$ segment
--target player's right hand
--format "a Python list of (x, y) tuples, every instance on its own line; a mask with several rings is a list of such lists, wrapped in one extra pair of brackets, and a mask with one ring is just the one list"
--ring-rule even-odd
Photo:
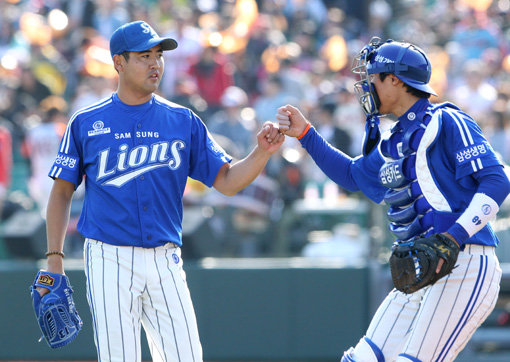
[(275, 153), (280, 147), (283, 143), (285, 138), (284, 134), (280, 132), (276, 125), (269, 121), (265, 122), (262, 128), (257, 135), (257, 143), (259, 148), (268, 152), (271, 154)]
[(278, 127), (281, 132), (288, 136), (297, 137), (301, 135), (305, 129), (309, 122), (302, 114), (299, 109), (291, 105), (286, 105), (281, 107), (277, 109), (276, 119), (278, 122)]

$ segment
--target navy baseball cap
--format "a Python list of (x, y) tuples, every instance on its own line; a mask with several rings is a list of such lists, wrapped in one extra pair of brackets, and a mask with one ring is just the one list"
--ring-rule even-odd
[(150, 25), (143, 21), (135, 21), (123, 25), (116, 30), (111, 37), (110, 42), (110, 52), (112, 57), (115, 55), (120, 54), (126, 51), (143, 51), (148, 50), (157, 45), (161, 44), (163, 50), (172, 50), (176, 48), (178, 44), (174, 39), (166, 37), (167, 38), (160, 38)]

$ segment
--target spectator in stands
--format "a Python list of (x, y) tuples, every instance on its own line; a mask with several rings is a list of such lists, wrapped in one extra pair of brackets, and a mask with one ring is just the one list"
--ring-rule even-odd
[(30, 166), (30, 177), (28, 183), (28, 190), (30, 195), (35, 202), (43, 217), (46, 213), (46, 208), (53, 181), (48, 175), (48, 171), (53, 163), (63, 134), (65, 130), (67, 122), (66, 104), (62, 98), (51, 97), (42, 103), (42, 110), (43, 114), (40, 123), (31, 126), (26, 132), (22, 150), (22, 154), (29, 160)]
[(337, 107), (333, 100), (326, 96), (318, 102), (320, 102), (317, 108), (311, 112), (312, 117), (316, 122), (316, 127), (323, 137), (336, 148), (350, 150), (352, 141), (349, 132), (341, 127), (336, 123), (334, 115)]
[(486, 81), (484, 69), (484, 63), (477, 59), (470, 59), (463, 66), (464, 71), (463, 84), (452, 91), (452, 96), (453, 102), (457, 104), (464, 109), (469, 114), (479, 121), (480, 125), (483, 127), (486, 115), (491, 111), (494, 104), (497, 99), (497, 91), (494, 86)]
[(207, 109), (207, 103), (199, 94), (196, 84), (190, 76), (186, 74), (180, 74), (176, 79), (175, 84), (175, 88), (172, 97), (169, 97), (170, 100), (175, 103), (191, 109), (195, 113), (203, 119), (204, 113)]
[(189, 73), (194, 79), (198, 87), (198, 91), (208, 104), (207, 114), (210, 115), (220, 109), (221, 105), (221, 96), (228, 87), (234, 84), (233, 70), (228, 61), (227, 57), (222, 54), (216, 46), (206, 46), (200, 54), (199, 58), (193, 61), (189, 69)]
[(164, 36), (170, 37), (176, 40), (179, 45), (174, 51), (164, 53), (165, 64), (166, 70), (163, 76), (161, 86), (161, 90), (165, 97), (171, 98), (175, 95), (178, 78), (185, 74), (188, 70), (191, 59), (198, 58), (203, 51), (203, 47), (200, 41), (200, 29), (193, 23), (193, 19), (191, 9), (181, 9), (175, 13), (175, 19), (173, 29), (165, 33)]
[(500, 31), (494, 22), (483, 12), (478, 12), (473, 9), (465, 11), (460, 21), (455, 25), (452, 40), (457, 43), (462, 47), (462, 53), (458, 61), (462, 62), (471, 59), (480, 59), (487, 49), (500, 47), (501, 35)]
[(91, 104), (95, 103), (111, 94), (112, 89), (113, 91), (113, 86), (110, 82), (110, 80), (102, 77), (87, 77), (82, 81), (77, 89), (72, 105), (71, 114), (84, 107)]
[(12, 141), (10, 132), (8, 128), (4, 125), (0, 125), (0, 221), (2, 215), (3, 207), (5, 200), (7, 197), (10, 184), (11, 180), (12, 162), (13, 162), (12, 155)]
[(273, 119), (275, 112), (281, 104), (295, 103), (297, 99), (286, 91), (283, 88), (282, 80), (278, 76), (274, 75), (269, 77), (261, 82), (261, 94), (254, 102), (253, 108), (254, 107), (256, 114), (257, 121), (261, 124), (268, 120)]
[(37, 107), (42, 100), (51, 95), (50, 89), (37, 78), (34, 74), (31, 68), (24, 66), (20, 68), (21, 73), (19, 79), (19, 86), (16, 88), (15, 101), (19, 106), (20, 108)]
[(119, 1), (115, 0), (94, 0), (95, 9), (93, 23), (95, 29), (104, 37), (108, 39), (111, 33), (121, 25), (129, 20), (130, 15), (126, 6)]
[(242, 113), (242, 111), (248, 104), (248, 98), (245, 92), (240, 87), (232, 86), (226, 89), (221, 97), (221, 102), (222, 108), (210, 117), (208, 123), (209, 132), (224, 136), (231, 140), (237, 146), (239, 153), (231, 155), (240, 158), (248, 152), (254, 146), (255, 136), (254, 132), (257, 126), (255, 120)]

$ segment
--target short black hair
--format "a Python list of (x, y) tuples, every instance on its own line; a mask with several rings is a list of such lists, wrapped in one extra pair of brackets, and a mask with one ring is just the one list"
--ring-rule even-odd
[[(412, 87), (405, 83), (404, 82), (405, 89), (406, 87), (406, 92), (409, 93), (414, 96), (420, 98), (424, 98), (429, 99), (431, 95), (432, 94), (417, 89)], [(383, 80), (390, 74), (394, 74), (392, 73), (379, 73), (379, 77), (381, 81), (385, 81)]]

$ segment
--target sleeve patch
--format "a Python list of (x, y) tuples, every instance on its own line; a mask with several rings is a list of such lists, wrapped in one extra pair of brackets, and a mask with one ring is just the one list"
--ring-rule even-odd
[(461, 150), (456, 152), (455, 156), (457, 165), (461, 165), (465, 163), (484, 156), (490, 151), (490, 145), (485, 141), (480, 144), (468, 146)]
[(54, 165), (70, 170), (74, 170), (76, 167), (78, 163), (79, 158), (70, 156), (65, 154), (58, 153), (55, 160)]

